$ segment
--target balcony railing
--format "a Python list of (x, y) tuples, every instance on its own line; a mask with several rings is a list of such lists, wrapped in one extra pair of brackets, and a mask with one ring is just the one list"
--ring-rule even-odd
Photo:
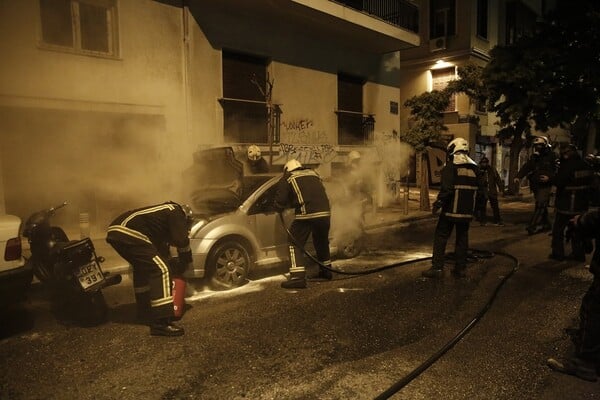
[(372, 15), (394, 25), (408, 30), (417, 33), (419, 32), (419, 8), (407, 0), (330, 0), (335, 2), (365, 13)]

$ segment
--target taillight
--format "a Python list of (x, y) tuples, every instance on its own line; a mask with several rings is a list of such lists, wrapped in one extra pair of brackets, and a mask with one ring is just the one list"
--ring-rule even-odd
[(7, 261), (17, 260), (21, 258), (22, 252), (22, 248), (20, 236), (15, 238), (12, 238), (7, 241), (5, 250), (4, 259)]

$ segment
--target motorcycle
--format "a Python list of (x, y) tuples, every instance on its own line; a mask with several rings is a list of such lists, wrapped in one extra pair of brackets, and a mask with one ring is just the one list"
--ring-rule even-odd
[(112, 274), (103, 272), (101, 266), (105, 259), (96, 254), (93, 243), (89, 237), (79, 240), (70, 240), (62, 228), (52, 225), (50, 221), (57, 211), (67, 205), (67, 201), (59, 205), (33, 213), (25, 222), (22, 235), (29, 241), (31, 255), (26, 262), (30, 264), (36, 278), (50, 289), (53, 307), (60, 319), (72, 320), (86, 326), (97, 325), (105, 321), (108, 313), (108, 308), (102, 292), (103, 288), (121, 283), (121, 274)]

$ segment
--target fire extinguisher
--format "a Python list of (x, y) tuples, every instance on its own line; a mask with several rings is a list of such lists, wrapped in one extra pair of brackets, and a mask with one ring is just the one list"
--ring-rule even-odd
[(174, 316), (177, 318), (181, 318), (183, 315), (185, 307), (185, 298), (186, 282), (183, 278), (179, 276), (172, 277), (172, 288), (174, 311)]

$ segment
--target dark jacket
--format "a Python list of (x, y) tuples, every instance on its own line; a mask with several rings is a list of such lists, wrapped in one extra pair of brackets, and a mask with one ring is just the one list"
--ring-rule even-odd
[(295, 209), (296, 219), (309, 219), (330, 216), (330, 205), (329, 200), (322, 182), (320, 176), (313, 170), (305, 168), (300, 168), (284, 174), (278, 183), (277, 192), (275, 200), (275, 207), (280, 210), (291, 207)]
[(441, 170), (441, 184), (435, 206), (441, 207), (442, 214), (451, 219), (459, 221), (468, 221), (472, 219), (474, 212), (476, 195), (482, 193), (483, 189), (479, 168), (470, 158), (457, 157), (455, 156), (453, 161), (447, 162)]
[(504, 182), (495, 168), (490, 165), (484, 168), (480, 166), (480, 174), (482, 183), (486, 196), (497, 198), (499, 191), (501, 194), (504, 190)]
[(598, 247), (600, 240), (600, 211), (596, 210), (594, 211), (589, 211), (581, 215), (577, 222), (576, 228), (579, 234), (586, 238), (590, 239), (594, 238), (596, 247), (594, 251), (590, 265), (590, 272), (596, 275), (600, 272), (600, 250)]
[[(558, 157), (553, 151), (547, 150), (545, 153), (537, 155), (538, 154), (533, 154), (517, 173), (517, 178), (522, 179), (526, 176), (529, 181), (531, 190), (533, 191), (543, 187), (550, 187), (555, 176)], [(548, 182), (543, 182), (539, 179), (543, 175), (549, 178)]]
[(590, 166), (578, 155), (574, 155), (573, 157), (561, 160), (560, 166), (553, 182), (556, 187), (556, 208), (559, 213), (574, 215), (579, 214), (588, 210), (590, 199), (590, 193), (593, 177), (593, 172)]
[(188, 224), (185, 213), (179, 204), (172, 202), (165, 203), (127, 211), (116, 218), (109, 226), (106, 241), (111, 242), (117, 242), (135, 245), (144, 242), (154, 245), (160, 255), (168, 255), (169, 246), (176, 246), (181, 260), (189, 262), (191, 258)]

